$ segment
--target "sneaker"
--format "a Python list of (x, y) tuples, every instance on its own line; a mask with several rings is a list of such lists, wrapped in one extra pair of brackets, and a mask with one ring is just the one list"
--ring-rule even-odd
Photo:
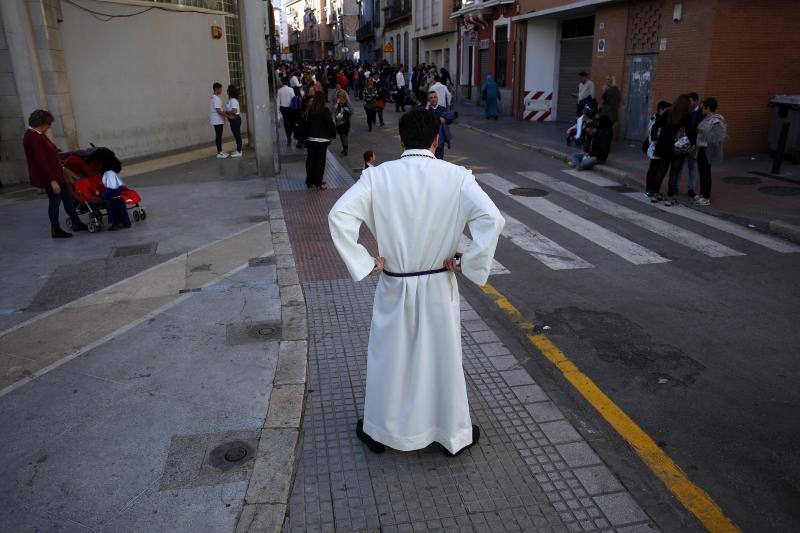
[(224, 159), (229, 157), (229, 154), (225, 152), (219, 152), (216, 157), (219, 159)]
[(567, 164), (569, 167), (574, 168), (576, 166), (574, 162), (570, 161), (568, 161)]
[(690, 198), (695, 198), (696, 196), (696, 194), (694, 190), (692, 189), (688, 189), (687, 194)]
[(651, 198), (653, 195), (654, 194), (648, 191), (644, 193), (645, 198)]
[(242, 153), (239, 151), (235, 151), (231, 153), (230, 154), (229, 156), (233, 158), (242, 157)]
[(710, 200), (705, 198), (701, 196), (696, 196), (694, 202), (695, 205), (700, 206), (709, 206), (710, 204)]

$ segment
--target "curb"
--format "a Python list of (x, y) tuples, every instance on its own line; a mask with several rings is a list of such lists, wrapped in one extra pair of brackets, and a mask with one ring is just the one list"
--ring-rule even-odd
[(276, 532), (282, 531), (297, 465), (300, 434), (307, 382), (308, 331), (305, 299), (296, 271), (294, 258), (281, 206), (276, 177), (266, 178), (266, 203), (277, 269), (277, 280), (281, 301), (282, 333), (276, 370), (267, 414), (259, 436), (258, 451), (243, 506), (235, 527), (235, 533)]
[[(773, 234), (800, 244), (800, 227), (780, 220), (767, 221), (759, 219), (754, 219), (724, 212), (713, 208), (706, 207), (698, 210), (719, 217), (728, 219), (745, 226)], [(484, 135), (533, 150), (556, 159), (568, 159), (569, 153), (544, 146), (525, 143), (502, 135), (482, 129), (467, 123), (460, 123), (463, 127)], [(642, 182), (633, 173), (605, 164), (598, 164), (592, 169), (617, 180), (623, 185), (642, 191), (644, 190)], [(697, 209), (691, 204), (682, 203), (693, 209)]]

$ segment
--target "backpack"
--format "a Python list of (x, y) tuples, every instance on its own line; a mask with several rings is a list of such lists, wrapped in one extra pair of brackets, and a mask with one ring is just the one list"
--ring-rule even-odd
[(297, 95), (292, 98), (292, 99), (290, 103), (290, 109), (295, 110), (300, 110), (302, 105), (302, 97), (298, 95)]

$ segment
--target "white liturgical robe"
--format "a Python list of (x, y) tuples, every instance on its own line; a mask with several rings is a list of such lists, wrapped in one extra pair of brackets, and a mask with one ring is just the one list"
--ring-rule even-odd
[[(455, 273), (449, 272), (408, 277), (391, 277), (382, 273), (377, 283), (369, 341), (363, 431), (375, 440), (397, 450), (417, 450), (437, 441), (453, 453), (472, 443), (472, 428), (462, 361), (459, 294)], [(498, 209), (478, 184), (469, 170), (435, 158), (429, 150), (406, 150), (400, 159), (364, 170), (360, 179), (334, 205), (328, 217), (332, 238), (353, 279), (361, 280), (374, 269), (374, 257), (357, 241), (361, 224), (365, 223), (377, 240), (379, 255), (385, 258), (384, 270), (395, 273), (412, 273), (442, 268), (444, 260), (462, 251), (461, 265), (464, 276), (476, 284), (486, 284), (499, 235), (505, 222)], [(468, 250), (457, 250), (465, 226), (469, 227), (473, 242)]]

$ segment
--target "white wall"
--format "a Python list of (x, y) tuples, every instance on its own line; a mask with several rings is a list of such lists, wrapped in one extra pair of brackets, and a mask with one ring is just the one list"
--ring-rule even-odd
[[(546, 108), (552, 108), (552, 112), (546, 120), (555, 120), (555, 110), (557, 106), (558, 89), (557, 84), (558, 77), (559, 29), (557, 20), (527, 20), (527, 33), (526, 54), (524, 59), (525, 69), (525, 78), (524, 90), (530, 93), (524, 100), (525, 108), (524, 117), (533, 112), (539, 117)], [(530, 99), (538, 91), (542, 91), (546, 94), (553, 93), (552, 102), (539, 101), (537, 102)]]
[[(224, 29), (224, 20), (219, 16), (152, 10), (141, 15), (103, 22), (63, 1), (63, 20), (61, 32), (79, 140), (82, 147), (92, 143), (109, 147), (124, 159), (206, 143), (213, 144), (213, 132), (209, 122), (211, 83), (218, 81), (227, 87), (229, 80), (225, 37), (213, 40), (210, 27), (215, 23)], [(140, 12), (141, 8), (84, 0), (81, 5), (107, 13)]]
[[(438, 68), (445, 67), (450, 73), (455, 80), (456, 69), (457, 45), (457, 31), (443, 35), (425, 39), (419, 39), (420, 55), (420, 60), (425, 61), (426, 51), (430, 52), (430, 61), (434, 62)], [(449, 49), (449, 58), (446, 62), (444, 57), (446, 49)]]

